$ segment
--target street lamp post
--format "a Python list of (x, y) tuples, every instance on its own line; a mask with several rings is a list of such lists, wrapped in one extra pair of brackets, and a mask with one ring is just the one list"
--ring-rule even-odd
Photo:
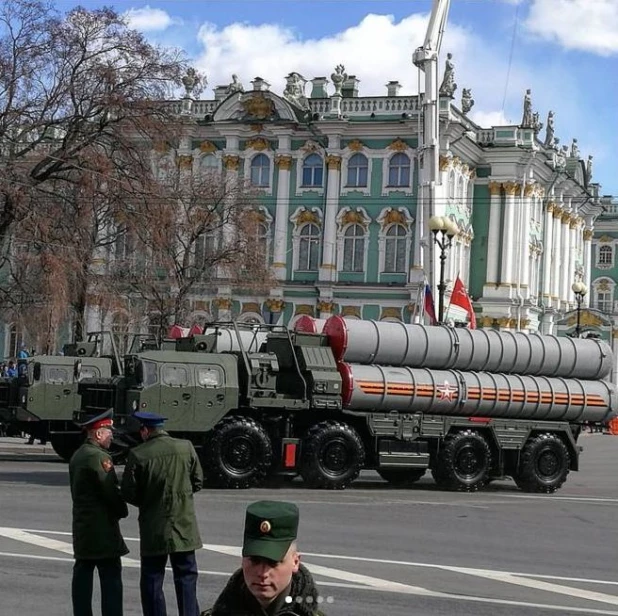
[(444, 278), (445, 276), (445, 266), (448, 249), (451, 247), (453, 238), (458, 232), (458, 227), (456, 223), (447, 217), (433, 216), (429, 221), (429, 227), (433, 235), (434, 241), (440, 250), (440, 266), (438, 290), (439, 298), (438, 322), (442, 324), (444, 315), (444, 298), (446, 287)]
[(575, 295), (577, 306), (577, 317), (575, 333), (575, 337), (580, 337), (581, 331), (581, 305), (584, 297), (587, 293), (588, 289), (584, 283), (580, 281), (572, 283), (572, 289)]

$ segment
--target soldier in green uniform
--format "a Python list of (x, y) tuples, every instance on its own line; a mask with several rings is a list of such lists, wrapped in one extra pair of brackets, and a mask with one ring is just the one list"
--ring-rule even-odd
[(319, 607), (321, 599), (311, 574), (301, 563), (296, 541), (299, 521), (298, 507), (292, 503), (272, 501), (260, 501), (249, 505), (246, 511), (244, 537), (242, 552), (242, 566), (233, 575), (211, 609), (203, 612), (201, 616), (324, 616)]
[(118, 479), (108, 450), (112, 439), (113, 411), (109, 410), (79, 425), (88, 433), (86, 440), (72, 457), (69, 465), (70, 485), (73, 504), (72, 512), (73, 547), (75, 560), (72, 583), (73, 616), (92, 616), (93, 570), (98, 569), (101, 591), (101, 616), (123, 616), (123, 588), (121, 574), (121, 557), (129, 552), (120, 531), (118, 520), (128, 515), (127, 505), (121, 498)]
[(202, 488), (203, 480), (202, 469), (195, 450), (190, 441), (173, 438), (163, 429), (165, 418), (153, 413), (137, 412), (132, 416), (141, 423), (140, 435), (145, 442), (130, 450), (122, 479), (121, 492), (126, 501), (139, 507), (140, 548), (141, 563), (140, 586), (143, 616), (166, 616), (166, 611), (163, 584), (168, 556), (172, 566), (179, 616), (198, 616), (199, 612), (196, 589), (198, 573), (195, 550), (202, 547), (194, 506), (193, 494)]

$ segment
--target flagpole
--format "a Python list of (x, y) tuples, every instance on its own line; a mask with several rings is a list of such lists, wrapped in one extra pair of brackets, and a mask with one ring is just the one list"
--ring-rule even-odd
[[(445, 319), (446, 319), (449, 313), (453, 295), (453, 288), (451, 291), (451, 294), (449, 298), (449, 302), (445, 315)], [(459, 270), (457, 274), (456, 281), (459, 277)]]

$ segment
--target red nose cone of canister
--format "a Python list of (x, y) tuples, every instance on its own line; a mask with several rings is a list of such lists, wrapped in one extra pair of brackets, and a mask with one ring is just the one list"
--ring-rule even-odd
[(197, 324), (195, 324), (190, 328), (189, 332), (189, 336), (198, 335), (199, 335), (203, 334), (204, 328)]
[(169, 328), (168, 333), (168, 337), (172, 339), (177, 339), (182, 338), (187, 336), (188, 330), (177, 325), (174, 325)]
[(344, 408), (348, 405), (351, 399), (354, 386), (353, 375), (351, 367), (349, 364), (342, 362), (338, 362), (337, 367), (342, 379), (342, 401)]
[(346, 323), (344, 318), (338, 315), (329, 317), (324, 326), (323, 333), (328, 336), (329, 345), (333, 352), (336, 361), (341, 361), (343, 358), (347, 349), (348, 343), (348, 332)]
[(294, 325), (294, 330), (299, 332), (312, 333), (317, 333), (318, 331), (315, 319), (308, 315), (303, 315), (298, 319)]

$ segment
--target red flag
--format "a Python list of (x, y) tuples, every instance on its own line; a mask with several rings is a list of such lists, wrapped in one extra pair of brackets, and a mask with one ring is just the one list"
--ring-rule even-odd
[(425, 284), (424, 293), (424, 313), (429, 316), (431, 325), (435, 325), (437, 322), (435, 311), (435, 307), (432, 293), (429, 284)]
[(458, 276), (455, 281), (451, 297), (450, 304), (457, 306), (465, 310), (468, 314), (471, 329), (476, 329), (476, 319), (471, 300), (462, 282)]

